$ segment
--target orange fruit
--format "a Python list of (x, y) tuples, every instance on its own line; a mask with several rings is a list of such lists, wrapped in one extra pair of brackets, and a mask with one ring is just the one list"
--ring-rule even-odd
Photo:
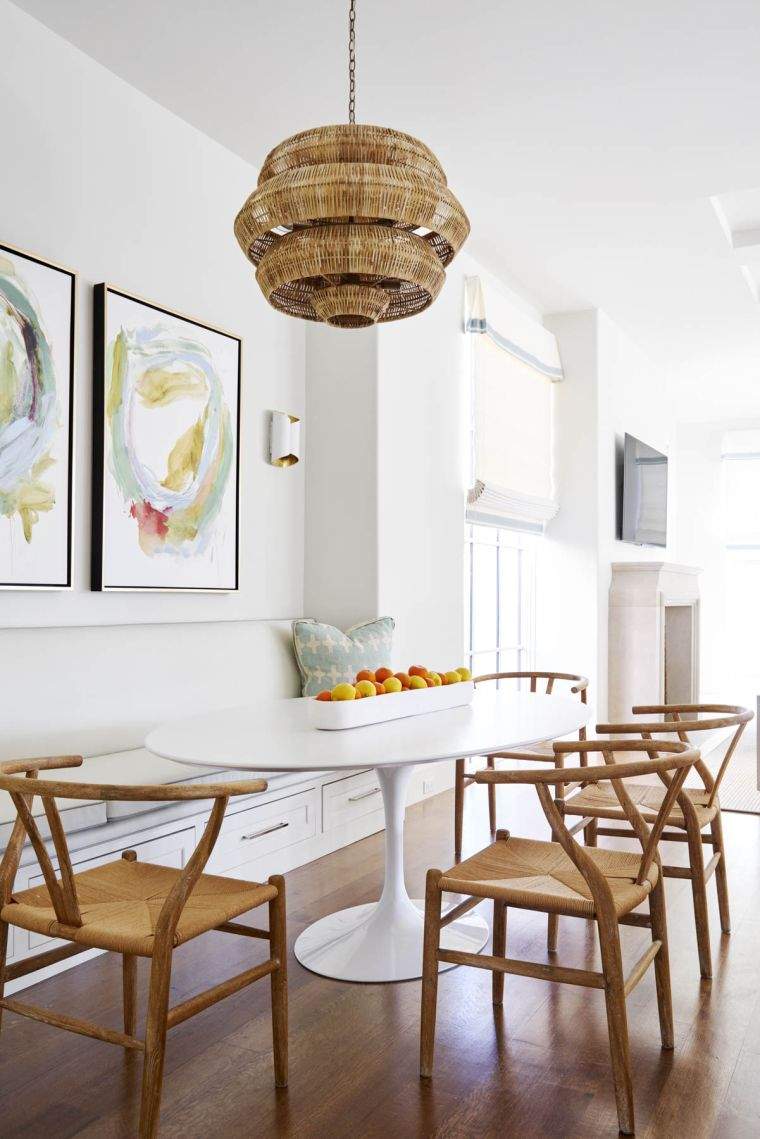
[(375, 675), (375, 680), (382, 683), (386, 680), (393, 676), (392, 670), (388, 668), (383, 667), (376, 670)]
[(410, 677), (413, 676), (425, 677), (428, 670), (423, 666), (414, 665), (409, 668), (408, 672)]
[(330, 690), (324, 690), (317, 695), (316, 699), (320, 701), (332, 701), (332, 694)]
[(403, 672), (399, 672), (394, 674), (396, 678), (400, 681), (403, 689), (409, 689), (410, 683), (410, 678), (408, 674)]
[(375, 673), (373, 671), (365, 669), (360, 671), (356, 674), (356, 678), (357, 682), (364, 680), (370, 681), (374, 683), (376, 679)]
[(427, 676), (422, 678), (426, 681), (427, 687), (431, 688), (435, 686), (435, 683), (432, 677)]

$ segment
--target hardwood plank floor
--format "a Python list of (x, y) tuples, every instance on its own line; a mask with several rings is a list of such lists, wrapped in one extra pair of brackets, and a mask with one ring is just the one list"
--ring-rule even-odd
[[(273, 1087), (268, 984), (254, 986), (173, 1030), (167, 1050), (161, 1133), (167, 1139), (208, 1139), (226, 1134), (276, 1139), (373, 1139), (393, 1135), (418, 1139), (615, 1135), (617, 1131), (602, 994), (508, 976), (503, 1010), (492, 1009), (489, 973), (458, 968), (441, 976), (435, 1074), (429, 1085), (417, 1079), (419, 983), (359, 986), (329, 981), (304, 971), (290, 955), (291, 1087), (278, 1091)], [(709, 889), (715, 975), (712, 983), (700, 982), (688, 881), (667, 881), (676, 1040), (675, 1053), (661, 1053), (652, 970), (628, 1000), (638, 1134), (656, 1139), (748, 1139), (760, 1133), (760, 817), (734, 814), (724, 816), (732, 903), (733, 935), (721, 937), (713, 883)], [(121, 1138), (136, 1134), (141, 1057), (6, 1014), (0, 1039), (0, 1135), (5, 1139), (64, 1139), (71, 1136)], [(381, 883), (383, 835), (378, 835), (287, 875), (290, 944), (306, 924), (335, 909), (374, 899)], [(120, 1028), (121, 971), (118, 958), (106, 955), (28, 990), (35, 1002)], [(173, 1004), (247, 966), (263, 949), (250, 941), (212, 933), (178, 950), (171, 997)], [(425, 869), (452, 865), (452, 794), (446, 793), (408, 810), (405, 870), (416, 897), (422, 896)], [(498, 790), (498, 822), (516, 833), (544, 836), (547, 829), (531, 788)], [(545, 961), (545, 917), (511, 910), (508, 925), (509, 955)], [(560, 923), (559, 961), (579, 968), (599, 968), (593, 926), (565, 918)], [(466, 796), (465, 855), (487, 844), (485, 793), (474, 787)], [(624, 957), (632, 962), (649, 938), (646, 930), (624, 928)], [(147, 962), (140, 962), (141, 1018), (147, 979)], [(682, 844), (671, 844), (667, 860), (684, 862)]]

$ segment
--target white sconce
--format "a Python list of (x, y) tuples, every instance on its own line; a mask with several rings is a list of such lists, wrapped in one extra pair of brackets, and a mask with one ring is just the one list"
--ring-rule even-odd
[(286, 467), (295, 465), (300, 459), (300, 421), (298, 417), (274, 410), (271, 414), (270, 435), (270, 463), (275, 466)]

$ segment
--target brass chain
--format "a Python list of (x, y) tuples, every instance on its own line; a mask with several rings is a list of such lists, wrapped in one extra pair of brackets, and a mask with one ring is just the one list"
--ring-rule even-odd
[(355, 36), (355, 20), (356, 16), (355, 7), (355, 0), (350, 0), (349, 11), (349, 123), (355, 124), (356, 81)]

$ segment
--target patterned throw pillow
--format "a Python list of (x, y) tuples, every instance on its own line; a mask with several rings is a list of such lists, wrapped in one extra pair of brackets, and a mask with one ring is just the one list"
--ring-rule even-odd
[(333, 626), (308, 619), (293, 621), (293, 638), (295, 654), (302, 680), (302, 691), (304, 696), (314, 696), (324, 689), (330, 689), (339, 683), (352, 681), (361, 669), (374, 669), (390, 665), (395, 621), (388, 616), (351, 627), (346, 633)]

